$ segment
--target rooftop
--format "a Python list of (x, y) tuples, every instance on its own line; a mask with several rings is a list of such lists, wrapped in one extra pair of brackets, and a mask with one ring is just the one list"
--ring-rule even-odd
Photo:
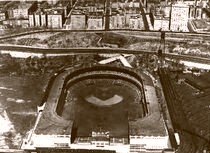
[(70, 2), (68, 1), (59, 1), (52, 7), (66, 7), (70, 5)]
[(4, 9), (6, 10), (19, 9), (29, 9), (32, 5), (34, 2), (32, 1), (23, 2), (17, 1), (13, 1), (9, 2), (4, 5)]
[(84, 10), (78, 9), (74, 9), (71, 14), (72, 15), (84, 15), (86, 14), (82, 11)]
[(100, 17), (104, 15), (104, 13), (102, 12), (92, 12), (87, 15), (89, 16), (95, 16)]
[(32, 5), (34, 3), (20, 3), (20, 5), (18, 5), (18, 9), (29, 9)]
[(46, 12), (48, 13), (46, 14), (57, 15), (62, 15), (64, 11), (62, 10), (50, 10)]
[(198, 29), (207, 29), (207, 24), (204, 20), (200, 19), (195, 19), (197, 20), (192, 20), (192, 21), (194, 24), (197, 30)]

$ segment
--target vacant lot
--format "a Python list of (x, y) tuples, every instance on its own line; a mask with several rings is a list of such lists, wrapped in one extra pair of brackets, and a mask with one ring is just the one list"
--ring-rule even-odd
[[(10, 127), (8, 127), (8, 132), (5, 132), (0, 135), (5, 141), (6, 144), (2, 144), (0, 145), (5, 145), (10, 147), (11, 148), (18, 148), (21, 142), (23, 137), (25, 137), (26, 134), (33, 126), (36, 118), (37, 106), (40, 102), (42, 97), (44, 88), (47, 82), (47, 78), (43, 76), (25, 76), (19, 77), (5, 76), (1, 76), (0, 79), (0, 109), (5, 110), (8, 117), (9, 118), (5, 118), (10, 125)], [(0, 115), (4, 115), (1, 113), (0, 111)], [(0, 148), (2, 147), (4, 146), (0, 146)]]
[[(189, 121), (195, 131), (195, 135), (199, 135), (204, 138), (208, 139), (210, 138), (209, 127), (209, 121), (210, 123), (208, 116), (210, 116), (210, 110), (209, 112), (210, 106), (210, 100), (209, 102), (210, 96), (210, 73), (204, 73), (199, 76), (191, 75), (193, 74), (188, 74), (181, 76), (181, 77), (189, 80), (191, 84), (184, 83), (177, 85), (177, 90), (179, 93), (183, 98), (182, 106)], [(197, 87), (203, 91), (201, 92), (196, 92), (199, 90), (195, 88)]]

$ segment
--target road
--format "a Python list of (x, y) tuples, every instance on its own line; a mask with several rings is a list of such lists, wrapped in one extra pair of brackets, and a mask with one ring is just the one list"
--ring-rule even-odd
[[(129, 36), (146, 36), (152, 39), (160, 39), (161, 32), (159, 31), (149, 31), (139, 30), (125, 29), (121, 29), (103, 30), (77, 30), (59, 29), (45, 29), (41, 30), (37, 30), (24, 32), (20, 33), (1, 36), (0, 39), (1, 40), (7, 39), (19, 36), (21, 36), (38, 33), (51, 32), (67, 32), (88, 33), (105, 33), (110, 32), (122, 34)], [(210, 34), (200, 33), (196, 33), (184, 32), (186, 33), (176, 32), (166, 31), (165, 34), (166, 41), (169, 40), (210, 40)]]
[[(95, 54), (102, 53), (117, 54), (115, 53), (124, 54), (152, 54), (157, 55), (157, 51), (138, 50), (134, 50), (114, 48), (61, 48), (53, 49), (37, 48), (21, 46), (3, 45), (1, 45), (0, 48), (0, 53), (15, 53), (13, 52), (20, 53), (30, 53), (33, 55), (39, 54), (47, 56), (59, 56), (77, 54), (88, 54), (92, 53)], [(163, 53), (163, 57), (165, 57), (173, 59), (182, 60), (200, 63), (210, 64), (210, 58), (206, 58), (195, 56), (188, 55), (184, 55), (168, 53)]]
[[(37, 48), (22, 46), (18, 46), (6, 45), (2, 44), (0, 47), (0, 51), (18, 52), (33, 53), (47, 54), (51, 54), (51, 56), (59, 56), (76, 54), (87, 53), (114, 53), (135, 54), (156, 54), (157, 51), (139, 50), (133, 50), (114, 48), (71, 48), (51, 49)], [(51, 32), (62, 32), (66, 31), (70, 32), (97, 33), (103, 33), (112, 32), (121, 34), (125, 36), (133, 36), (138, 37), (149, 40), (156, 40), (156, 41), (160, 40), (160, 35), (161, 35), (160, 31), (147, 31), (133, 30), (129, 29), (127, 30), (123, 29), (111, 30), (105, 31), (107, 30), (75, 30), (55, 29), (47, 29), (43, 30), (39, 30), (28, 32), (27, 32), (0, 37), (0, 40), (8, 39), (10, 38), (27, 35), (36, 33)], [(198, 33), (191, 33), (171, 32), (165, 32), (165, 41), (168, 42), (183, 42), (194, 41), (201, 42), (201, 45), (204, 40), (210, 42), (210, 34)], [(169, 53), (164, 53), (163, 56), (174, 59), (177, 59), (189, 61), (201, 63), (210, 64), (210, 60), (208, 57), (204, 58), (196, 56), (188, 55), (180, 55)]]

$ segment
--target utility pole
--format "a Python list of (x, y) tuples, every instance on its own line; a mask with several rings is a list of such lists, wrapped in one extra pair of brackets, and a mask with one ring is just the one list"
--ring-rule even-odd
[(105, 5), (105, 29), (107, 32), (110, 28), (109, 29), (110, 20), (109, 15), (110, 17), (110, 0), (106, 0)]
[(161, 64), (162, 65), (160, 65), (162, 69), (163, 66), (163, 62), (164, 58), (163, 60), (164, 56), (163, 58), (163, 53), (165, 53), (165, 32), (163, 31), (159, 31), (161, 32), (161, 36), (160, 45), (158, 51), (158, 56), (160, 60)]

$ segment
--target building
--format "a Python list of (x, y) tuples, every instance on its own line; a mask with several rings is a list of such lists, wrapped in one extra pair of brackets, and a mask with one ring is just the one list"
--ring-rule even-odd
[(140, 15), (140, 10), (135, 8), (136, 9), (126, 9), (125, 12), (125, 26), (128, 27), (129, 27), (130, 21), (130, 19), (131, 17)]
[(43, 11), (45, 12), (54, 11), (63, 11), (64, 13), (64, 17), (67, 17), (68, 14), (71, 8), (70, 9), (71, 5), (70, 1), (61, 1), (55, 0), (53, 3), (53, 1), (49, 3), (44, 3), (42, 7), (43, 7)]
[(184, 0), (184, 3), (188, 5), (199, 6), (201, 6), (205, 8), (207, 6), (208, 0)]
[(203, 11), (202, 7), (198, 7), (196, 8), (195, 17), (197, 19), (201, 19), (202, 17)]
[(41, 13), (40, 17), (41, 15), (41, 26), (43, 27), (47, 27), (47, 15), (43, 13)]
[(67, 16), (70, 11), (71, 7), (71, 2), (67, 1), (60, 1), (54, 6), (56, 10), (63, 10), (64, 14), (64, 17), (68, 17)]
[(151, 20), (153, 27), (154, 30), (158, 30), (169, 31), (170, 17), (170, 15), (171, 7), (167, 5), (156, 5), (158, 6), (154, 7), (153, 11), (151, 13), (152, 15)]
[(0, 25), (0, 34), (3, 34), (5, 29), (8, 28), (4, 25)]
[(29, 25), (29, 20), (27, 19), (7, 19), (9, 20), (4, 20), (3, 23), (3, 25), (8, 25), (12, 27), (18, 27), (27, 28)]
[(69, 13), (70, 9), (70, 2), (68, 1), (59, 1), (55, 0), (55, 1), (46, 2), (46, 1), (38, 3), (38, 9), (34, 11), (29, 14), (29, 26), (32, 27), (34, 26), (39, 27), (57, 28), (63, 28), (64, 23), (68, 13)]
[(190, 5), (189, 8), (189, 19), (194, 19), (196, 15), (196, 7), (194, 5)]
[(20, 2), (18, 3), (18, 2), (16, 3), (10, 7), (9, 8), (7, 11), (8, 11), (8, 15), (9, 19), (15, 19), (13, 18), (17, 19), (21, 18), (24, 19), (28, 19), (28, 17), (29, 13), (35, 11), (37, 8), (37, 2)]
[(34, 27), (35, 25), (35, 21), (34, 14), (29, 14), (29, 27)]
[(100, 30), (104, 29), (104, 19), (103, 15), (99, 15), (95, 14), (97, 15), (88, 15), (87, 18), (87, 29), (90, 30)]
[(2, 21), (6, 19), (6, 16), (5, 11), (0, 11), (0, 21)]
[(126, 19), (124, 15), (122, 14), (116, 14), (112, 15), (109, 19), (110, 19), (110, 29), (121, 29), (126, 28), (125, 25), (125, 21)]
[(141, 151), (143, 152), (147, 152), (147, 150), (152, 150), (156, 152), (158, 152), (164, 148), (168, 148), (170, 141), (169, 142), (169, 137), (167, 136), (156, 136), (158, 137), (150, 136), (130, 136), (130, 152), (137, 152)]
[(73, 30), (85, 30), (86, 28), (86, 15), (81, 13), (79, 14), (72, 14), (70, 18), (70, 29)]
[(39, 27), (47, 27), (47, 13), (45, 13), (37, 11), (37, 12), (30, 14), (29, 15), (29, 27), (36, 27), (34, 26)]
[[(74, 69), (66, 69), (56, 76), (52, 78), (52, 83), (47, 100), (38, 108), (39, 113), (34, 127), (30, 132), (26, 139), (24, 139), (21, 148), (30, 152), (38, 152), (44, 148), (52, 150), (55, 149), (55, 153), (61, 149), (65, 149), (69, 151), (72, 149), (84, 149), (84, 151), (113, 151), (117, 153), (152, 152), (161, 153), (163, 149), (173, 147), (170, 142), (168, 133), (163, 118), (159, 109), (158, 99), (156, 93), (152, 80), (146, 73), (132, 70), (122, 67), (100, 66), (86, 67), (78, 67)], [(77, 104), (77, 110), (69, 108), (68, 111), (64, 109), (68, 102)], [(66, 90), (66, 86), (69, 86), (68, 95), (65, 95), (64, 99), (58, 100), (61, 94)], [(97, 94), (98, 99), (94, 102), (94, 106), (92, 103), (95, 98), (94, 94)], [(69, 115), (73, 115), (71, 119), (67, 119), (64, 114)], [(100, 76), (105, 78), (95, 79), (95, 76)], [(78, 100), (73, 100), (76, 97), (83, 97)], [(101, 96), (106, 99), (105, 101), (99, 98)], [(70, 96), (72, 100), (65, 100)], [(112, 103), (117, 99), (118, 103)], [(135, 81), (135, 84), (134, 84), (129, 81)], [(66, 84), (67, 80), (70, 86)], [(115, 89), (111, 93), (111, 89)], [(99, 84), (101, 88), (98, 88)]]
[[(35, 20), (32, 14), (37, 8), (37, 2), (33, 2), (29, 1), (25, 2), (21, 2), (15, 1), (17, 2), (12, 2), (7, 4), (9, 5), (5, 6), (5, 21), (3, 23), (3, 24), (13, 26), (13, 27), (18, 26), (25, 28), (29, 26), (31, 26), (30, 27), (35, 25)], [(2, 18), (4, 19), (4, 17)]]
[(66, 19), (65, 25), (66, 29), (79, 30), (86, 30), (84, 29), (93, 30), (100, 30), (104, 28), (104, 23), (105, 5), (105, 0), (100, 0), (91, 1), (93, 0), (81, 1), (79, 0), (73, 10), (70, 11)]
[(112, 9), (121, 9), (119, 8), (124, 9), (125, 7), (125, 3), (120, 2), (118, 1), (114, 1), (114, 0), (110, 2), (111, 4), (110, 5)]
[(144, 25), (143, 20), (141, 15), (136, 15), (138, 16), (130, 16), (129, 23), (129, 28), (132, 29), (138, 29), (143, 30), (144, 29)]
[(183, 0), (184, 3), (190, 6), (191, 5), (192, 5), (196, 6), (196, 1), (194, 0)]
[(169, 18), (165, 18), (161, 16), (154, 16), (154, 26), (153, 24), (154, 30), (158, 30), (169, 31), (169, 22), (170, 22)]
[(58, 28), (58, 29), (63, 27), (64, 19), (64, 12), (62, 11), (49, 11), (51, 12), (47, 12), (47, 27), (50, 28)]
[(34, 16), (35, 21), (35, 25), (36, 27), (40, 27), (41, 25), (41, 18), (40, 13), (35, 13)]
[(204, 15), (203, 8), (202, 7), (196, 6), (191, 5), (189, 8), (189, 18), (192, 19), (199, 19), (203, 18), (203, 13)]
[(142, 29), (141, 27), (142, 19), (140, 16), (140, 1), (136, 0), (132, 0), (124, 1), (112, 0), (110, 4), (111, 8), (110, 15), (111, 13), (110, 20), (110, 29), (127, 29), (131, 28), (138, 29)]
[(59, 0), (47, 0), (48, 3), (51, 4), (55, 5)]
[[(120, 9), (125, 9), (125, 7), (130, 8), (139, 8), (140, 6), (140, 1), (136, 0), (130, 0), (124, 1), (112, 0), (111, 3), (111, 7), (114, 8), (118, 8), (116, 9), (122, 8)], [(142, 1), (144, 5), (144, 2), (146, 2), (146, 1)]]
[(171, 6), (167, 5), (165, 6), (163, 6), (163, 15), (165, 18), (169, 18), (170, 16), (171, 10)]
[(189, 20), (188, 26), (189, 24), (189, 30), (192, 32), (204, 32), (208, 31), (208, 25), (206, 21), (202, 19), (196, 19), (192, 20)]
[(180, 31), (187, 32), (188, 30), (188, 26), (187, 28), (188, 22), (189, 6), (183, 2), (179, 1), (174, 4), (172, 4), (171, 16), (170, 25), (171, 23), (170, 28), (170, 30), (173, 31)]

